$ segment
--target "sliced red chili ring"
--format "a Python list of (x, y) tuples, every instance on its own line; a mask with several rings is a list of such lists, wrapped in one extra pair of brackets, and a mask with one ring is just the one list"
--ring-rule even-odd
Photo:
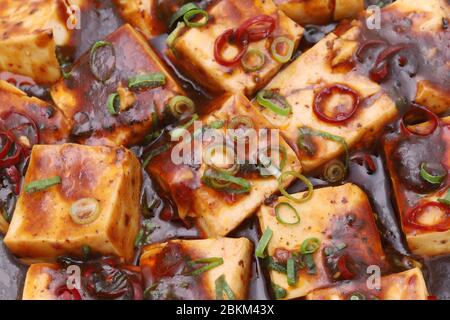
[[(35, 144), (39, 144), (40, 142), (40, 136), (38, 127), (36, 123), (31, 117), (24, 113), (15, 111), (10, 111), (6, 113), (1, 115), (1, 118), (5, 121), (6, 125), (5, 124), (6, 129), (13, 133), (16, 131), (21, 130), (25, 127), (30, 126), (33, 130), (34, 131), (33, 136), (28, 136), (26, 137), (30, 140), (31, 146)], [(9, 126), (12, 124), (7, 122), (9, 118), (14, 115), (17, 115), (26, 119), (29, 122), (14, 124), (14, 126)], [(18, 138), (20, 137), (15, 136)]]
[(81, 296), (78, 290), (74, 288), (73, 289), (69, 289), (67, 286), (63, 286), (59, 288), (56, 291), (57, 298), (61, 300), (82, 300)]
[[(236, 31), (236, 38), (237, 42), (247, 42), (245, 41), (252, 42), (259, 41), (265, 39), (271, 35), (275, 28), (276, 24), (276, 19), (271, 16), (262, 14), (262, 15), (255, 16), (249, 19), (242, 23), (240, 27)], [(252, 27), (256, 25), (264, 25), (264, 28), (260, 27), (256, 28), (256, 30), (251, 30), (251, 26)]]
[[(440, 231), (438, 232), (446, 231), (450, 229), (450, 208), (443, 203), (431, 201), (433, 202), (427, 202), (423, 204), (417, 206), (410, 211), (406, 218), (407, 224), (417, 229), (428, 231)], [(425, 225), (421, 224), (418, 220), (423, 212), (431, 207), (433, 207), (438, 209), (445, 213), (445, 217), (438, 224), (432, 225)]]
[(18, 195), (20, 194), (20, 191), (22, 176), (18, 169), (17, 170), (16, 166), (12, 166), (5, 169), (7, 175), (13, 184), (14, 186), (14, 192), (17, 196)]
[(0, 137), (2, 137), (2, 148), (0, 151), (0, 159), (5, 157), (8, 153), (14, 141), (14, 137), (10, 132), (6, 131), (7, 132), (0, 132)]
[[(237, 38), (235, 34), (235, 30), (232, 29), (228, 29), (221, 35), (216, 39), (214, 46), (214, 56), (216, 61), (220, 64), (226, 66), (230, 66), (240, 61), (243, 55), (247, 52), (248, 46), (248, 41), (237, 41)], [(233, 58), (228, 60), (224, 58), (222, 54), (224, 49), (227, 44), (234, 44), (238, 47), (239, 51)]]
[(0, 168), (6, 168), (14, 165), (18, 163), (21, 159), (22, 152), (22, 148), (20, 144), (15, 144), (15, 147), (16, 149), (14, 154), (6, 158), (0, 159)]
[(370, 40), (366, 41), (360, 45), (356, 53), (356, 56), (359, 61), (362, 62), (363, 58), (363, 53), (370, 47), (382, 45), (387, 45), (387, 42), (383, 40)]
[(406, 45), (402, 44), (394, 46), (385, 49), (379, 54), (372, 69), (370, 71), (370, 78), (374, 81), (378, 83), (385, 79), (388, 74), (389, 70), (387, 59), (393, 55), (406, 48)]
[[(319, 93), (315, 95), (313, 106), (313, 110), (317, 117), (323, 121), (333, 123), (338, 123), (343, 122), (351, 118), (358, 108), (360, 104), (360, 96), (356, 91), (349, 87), (345, 85), (340, 84), (336, 84), (322, 89)], [(323, 105), (328, 99), (335, 92), (351, 96), (353, 101), (351, 109), (346, 112), (338, 112), (335, 116), (331, 117), (325, 114), (323, 109)]]
[[(414, 105), (409, 111), (404, 114), (400, 123), (401, 129), (403, 132), (416, 135), (423, 136), (427, 136), (433, 134), (437, 128), (439, 124), (439, 119), (437, 115), (436, 115), (427, 108), (419, 105)], [(424, 115), (428, 118), (427, 122), (430, 121), (430, 123), (427, 131), (423, 132), (419, 130), (414, 130), (405, 123), (407, 117), (415, 114), (416, 113), (420, 113)]]

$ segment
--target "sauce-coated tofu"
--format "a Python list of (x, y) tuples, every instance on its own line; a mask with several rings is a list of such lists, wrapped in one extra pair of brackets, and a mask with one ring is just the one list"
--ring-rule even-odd
[[(352, 70), (347, 70), (346, 63), (351, 60), (358, 46), (356, 40), (358, 33), (357, 28), (352, 28), (342, 37), (330, 34), (316, 45), (298, 58), (274, 78), (265, 89), (274, 91), (286, 98), (288, 102), (292, 107), (292, 113), (286, 117), (279, 116), (265, 107), (259, 105), (255, 98), (254, 103), (274, 128), (280, 129), (285, 138), (298, 154), (305, 172), (310, 172), (331, 160), (343, 154), (345, 150), (343, 144), (322, 137), (312, 136), (313, 151), (306, 151), (299, 147), (300, 129), (305, 127), (309, 130), (326, 132), (344, 139), (350, 149), (359, 144), (367, 144), (374, 139), (384, 126), (395, 118), (397, 111), (394, 103), (382, 90), (378, 84)], [(360, 103), (354, 114), (347, 120), (340, 123), (330, 123), (320, 119), (313, 110), (313, 104), (318, 94), (336, 85), (345, 86), (347, 90), (352, 91), (359, 97)], [(339, 91), (333, 91), (328, 103), (323, 109), (334, 110), (350, 110), (354, 101), (350, 95)]]
[(275, 0), (274, 3), (292, 19), (301, 25), (312, 24), (325, 24), (334, 21), (345, 19), (355, 18), (359, 12), (364, 11), (364, 0), (287, 0)]
[[(168, 72), (166, 68), (153, 50), (146, 42), (144, 38), (127, 23), (108, 36), (105, 40), (111, 42), (114, 48), (114, 55), (111, 54), (111, 49), (105, 49), (106, 60), (99, 59), (99, 63), (108, 65), (115, 60), (112, 76), (105, 82), (97, 80), (91, 72), (89, 51), (77, 61), (68, 79), (63, 79), (51, 88), (51, 94), (56, 104), (71, 122), (71, 132), (77, 141), (90, 144), (106, 144), (129, 145), (140, 141), (151, 129), (155, 119), (160, 119), (166, 106), (171, 98), (177, 95), (184, 95), (183, 91)], [(166, 83), (159, 87), (136, 91), (128, 89), (128, 80), (136, 75), (158, 73), (164, 74)], [(108, 97), (115, 92), (122, 92), (121, 101), (128, 101), (116, 116), (108, 111)]]
[[(146, 288), (153, 287), (147, 291), (150, 295), (145, 298), (156, 299), (164, 299), (168, 294), (179, 299), (211, 300), (216, 298), (216, 286), (218, 278), (224, 275), (226, 283), (231, 289), (236, 299), (240, 300), (246, 298), (250, 279), (253, 247), (252, 243), (246, 238), (219, 238), (215, 239), (195, 240), (173, 240), (167, 243), (149, 245), (145, 248), (140, 260), (140, 266), (146, 282)], [(223, 263), (198, 275), (189, 276), (190, 272), (200, 269), (204, 264), (193, 265), (189, 263), (198, 259), (206, 259), (208, 258), (223, 259)], [(222, 297), (229, 299), (225, 293)], [(193, 266), (193, 270), (188, 269)]]
[(57, 143), (67, 139), (69, 135), (69, 125), (67, 120), (64, 116), (61, 111), (50, 104), (34, 97), (29, 97), (22, 91), (5, 81), (0, 80), (0, 116), (6, 116), (11, 114), (11, 112), (22, 113), (34, 120), (39, 129), (40, 143), (49, 144)]
[[(271, 43), (272, 39), (278, 36), (285, 36), (294, 41), (296, 48), (303, 33), (303, 28), (286, 16), (282, 11), (278, 10), (271, 0), (222, 0), (207, 9), (211, 18), (206, 26), (199, 28), (190, 28), (174, 41), (174, 49), (169, 52), (170, 56), (178, 66), (199, 83), (214, 92), (223, 91), (235, 93), (242, 92), (247, 95), (251, 95), (257, 90), (266, 84), (278, 71), (283, 66), (273, 58), (270, 52)], [(229, 66), (220, 65), (215, 59), (214, 50), (216, 39), (229, 29), (236, 29), (248, 19), (262, 14), (269, 15), (276, 19), (276, 26), (271, 37), (255, 42), (250, 43), (249, 49), (258, 49), (265, 55), (265, 62), (262, 68), (253, 72), (245, 72), (240, 63)], [(226, 59), (231, 59), (236, 53), (234, 49), (227, 49), (222, 53)]]
[[(405, 132), (386, 135), (384, 147), (387, 166), (392, 183), (396, 202), (403, 230), (410, 248), (413, 253), (421, 255), (432, 256), (450, 252), (450, 207), (438, 201), (444, 198), (449, 191), (450, 179), (450, 117), (441, 119), (441, 124), (431, 135), (423, 136), (416, 135)], [(433, 184), (425, 180), (421, 172), (422, 163), (427, 173), (444, 176), (441, 182)], [(429, 130), (429, 122), (412, 126), (412, 130)]]
[[(295, 284), (288, 284), (287, 274), (274, 267), (268, 266), (272, 283), (284, 289), (287, 293), (283, 298), (290, 299), (304, 296), (314, 289), (333, 285), (337, 281), (355, 279), (359, 279), (367, 276), (367, 268), (372, 265), (376, 265), (383, 271), (388, 266), (386, 257), (384, 253), (372, 210), (366, 194), (358, 187), (352, 184), (346, 184), (341, 186), (315, 189), (311, 199), (300, 204), (286, 198), (282, 197), (270, 205), (262, 205), (258, 213), (259, 221), (262, 232), (269, 228), (274, 232), (267, 246), (268, 261), (273, 261), (283, 268), (287, 268), (287, 259), (292, 258), (303, 262), (304, 268), (298, 269)], [(316, 250), (308, 255), (300, 254), (305, 240), (316, 238)], [(293, 222), (292, 213), (286, 210), (289, 206), (279, 203), (286, 203), (296, 210), (300, 218), (300, 222), (296, 224), (285, 224), (279, 221)], [(303, 198), (304, 192), (292, 195), (296, 198)]]
[[(158, 181), (164, 190), (168, 191), (177, 205), (180, 217), (184, 219), (189, 216), (196, 219), (198, 225), (208, 237), (223, 236), (229, 233), (254, 212), (265, 199), (278, 191), (278, 182), (274, 175), (260, 176), (257, 170), (252, 172), (239, 171), (237, 175), (247, 180), (251, 185), (250, 191), (242, 194), (232, 194), (209, 187), (202, 182), (202, 177), (207, 167), (204, 157), (209, 147), (214, 146), (214, 140), (203, 139), (202, 149), (198, 151), (202, 155), (200, 165), (175, 164), (170, 159), (174, 148), (154, 158), (147, 169)], [(201, 120), (204, 127), (215, 121), (223, 121), (223, 127), (215, 131), (224, 136), (229, 134), (226, 129), (234, 118), (245, 116), (252, 119), (255, 130), (267, 128), (267, 124), (263, 118), (259, 117), (246, 97), (242, 95), (226, 95), (212, 102), (209, 108), (216, 110)], [(301, 171), (300, 163), (292, 150), (280, 136), (275, 136), (276, 141), (273, 141), (270, 133), (268, 133), (268, 143), (272, 143), (273, 151), (278, 145), (286, 150), (285, 166), (282, 171)], [(254, 146), (258, 146), (261, 140), (255, 135), (248, 144)], [(288, 176), (282, 181), (286, 187), (293, 181), (294, 177)], [(246, 152), (245, 156), (254, 155), (263, 148), (259, 148)], [(237, 153), (239, 148), (235, 148), (232, 152)]]
[(363, 297), (367, 300), (428, 300), (428, 291), (421, 271), (418, 267), (403, 272), (381, 277), (380, 285), (379, 289), (368, 289), (366, 281), (356, 282), (351, 281), (343, 283), (333, 287), (329, 288), (315, 290), (307, 295), (307, 300), (350, 300), (359, 297)]
[[(95, 252), (105, 255), (111, 254), (131, 260), (134, 250), (134, 240), (138, 230), (140, 209), (139, 198), (141, 182), (140, 164), (131, 152), (123, 148), (96, 147), (71, 144), (62, 145), (34, 145), (29, 166), (25, 177), (23, 189), (17, 203), (9, 229), (4, 241), (8, 248), (19, 257), (28, 258), (39, 258), (50, 260), (64, 254), (81, 255), (83, 245), (88, 245)], [(29, 183), (59, 176), (61, 182), (45, 189), (32, 192), (26, 192)], [(73, 218), (74, 203), (81, 199), (91, 199), (96, 206), (77, 206), (80, 218), (78, 220)], [(88, 217), (94, 217), (92, 221), (83, 219), (84, 211)]]
[(0, 70), (7, 71), (31, 77), (37, 82), (47, 84), (56, 82), (60, 77), (60, 67), (55, 52), (57, 46), (69, 45), (72, 32), (67, 26), (69, 19), (67, 1), (57, 0), (37, 0), (27, 1), (5, 0), (0, 5)]

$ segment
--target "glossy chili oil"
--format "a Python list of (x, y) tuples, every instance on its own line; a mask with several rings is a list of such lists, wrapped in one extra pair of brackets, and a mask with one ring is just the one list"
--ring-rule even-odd
[[(384, 248), (389, 257), (393, 272), (400, 271), (414, 266), (416, 260), (424, 265), (423, 269), (430, 294), (442, 299), (450, 299), (450, 255), (442, 256), (424, 260), (410, 255), (401, 229), (393, 199), (390, 179), (387, 173), (381, 142), (377, 141), (372, 149), (362, 151), (370, 155), (376, 166), (376, 171), (372, 172), (362, 163), (351, 160), (349, 174), (345, 182), (355, 183), (367, 193), (375, 213)], [(153, 243), (176, 238), (197, 238), (202, 236), (192, 223), (179, 221), (175, 205), (146, 172), (143, 172), (144, 178), (142, 197), (144, 219), (154, 224), (148, 239)], [(70, 50), (73, 62), (96, 41), (102, 39), (123, 23), (110, 1), (94, 1), (87, 14), (82, 15), (82, 28), (77, 34), (75, 49)], [(13, 299), (21, 297), (27, 266), (20, 264), (5, 247), (2, 241), (0, 248), (0, 299)], [(167, 63), (182, 85), (199, 106), (203, 106), (214, 97), (186, 77), (173, 66), (164, 54), (166, 49), (165, 42), (167, 33), (152, 40), (150, 44), (156, 49), (162, 59)], [(269, 285), (270, 281), (262, 265), (262, 261), (254, 258), (251, 280), (249, 286), (249, 299), (270, 299)], [(323, 26), (305, 25), (306, 32), (296, 56), (301, 54), (339, 26), (335, 23)], [(247, 237), (256, 245), (260, 236), (257, 218), (252, 217), (241, 224), (230, 236), (235, 237)], [(48, 88), (37, 86), (34, 82), (18, 77), (15, 83), (29, 95), (49, 101)], [(167, 21), (168, 17), (176, 11), (182, 0), (159, 0), (158, 14), (160, 21)], [(414, 78), (407, 79), (401, 90), (390, 94), (396, 99), (409, 100), (413, 94)], [(138, 145), (130, 149), (141, 159), (159, 143), (150, 145), (146, 144)], [(330, 185), (318, 175), (310, 178), (315, 187), (325, 187)], [(396, 77), (394, 73), (391, 80), (382, 86), (396, 88), (395, 82), (402, 81), (403, 75)], [(289, 192), (305, 191), (306, 187), (299, 182), (290, 187)], [(397, 131), (399, 127), (399, 119), (385, 128), (387, 133)], [(424, 73), (423, 77), (439, 80), (446, 75)], [(428, 62), (433, 68), (440, 61), (416, 61), (420, 65)], [(9, 191), (7, 186), (0, 187), (0, 197)], [(384, 37), (367, 32), (364, 36), (368, 38)], [(368, 72), (368, 66), (361, 65), (361, 72)], [(137, 249), (135, 263), (138, 264), (140, 249)], [(378, 0), (368, 0), (367, 5), (378, 3)], [(429, 39), (423, 39), (424, 46), (428, 45)], [(202, 1), (201, 5), (207, 5), (210, 1)], [(393, 2), (389, 0), (383, 2), (388, 3)], [(404, 103), (404, 109), (409, 103)], [(412, 59), (417, 55), (411, 54)]]

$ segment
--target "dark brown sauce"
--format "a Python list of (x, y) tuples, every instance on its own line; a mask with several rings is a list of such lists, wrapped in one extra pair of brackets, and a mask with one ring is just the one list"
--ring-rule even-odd
[[(392, 194), (390, 181), (382, 157), (381, 145), (377, 143), (375, 148), (371, 151), (377, 167), (376, 173), (369, 174), (364, 166), (351, 162), (349, 174), (346, 182), (353, 182), (365, 190), (369, 197), (372, 205), (373, 211), (377, 214), (380, 233), (382, 237), (383, 246), (393, 263), (405, 262), (404, 255), (410, 255), (398, 222), (398, 218), (391, 198)], [(180, 238), (196, 238), (200, 236), (196, 228), (185, 225), (177, 218), (176, 207), (170, 199), (159, 188), (146, 173), (144, 173), (143, 198), (147, 204), (154, 203), (148, 217), (157, 227), (151, 235), (151, 242), (161, 242), (169, 239)], [(123, 23), (110, 1), (95, 1), (95, 4), (88, 15), (83, 15), (82, 26), (78, 40), (80, 45), (76, 47), (74, 58), (80, 57), (95, 41), (103, 38), (113, 31)], [(0, 248), (0, 298), (5, 299), (21, 298), (24, 279), (27, 267), (19, 263), (2, 244)], [(448, 255), (424, 260), (424, 270), (430, 295), (434, 295), (441, 299), (450, 299), (450, 258)], [(212, 97), (206, 91), (186, 77), (175, 68), (165, 56), (165, 40), (168, 35), (162, 35), (151, 40), (151, 45), (155, 48), (162, 59), (167, 63), (183, 86), (190, 95), (194, 97), (198, 105), (205, 105)], [(265, 300), (271, 298), (269, 292), (270, 280), (260, 261), (255, 258), (252, 267), (252, 276), (249, 288), (249, 299)], [(328, 33), (335, 29), (337, 24), (333, 23), (326, 26), (307, 26), (307, 33), (303, 39), (299, 53), (307, 49), (316, 43)], [(230, 237), (248, 237), (256, 246), (260, 236), (258, 222), (255, 216), (242, 223), (240, 227), (232, 233)], [(310, 177), (315, 187), (327, 187), (329, 183), (316, 178)], [(305, 191), (305, 186), (301, 183), (296, 183), (288, 191), (293, 192)], [(142, 157), (142, 145), (131, 148), (138, 156)], [(29, 91), (28, 94), (42, 97), (37, 93), (46, 88), (42, 88), (36, 91)], [(378, 0), (369, 0), (366, 4), (376, 4)], [(391, 128), (398, 127), (396, 122)], [(398, 270), (405, 269), (401, 265)]]

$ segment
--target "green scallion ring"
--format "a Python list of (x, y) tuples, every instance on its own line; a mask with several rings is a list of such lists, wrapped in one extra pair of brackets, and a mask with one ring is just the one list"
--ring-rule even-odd
[[(220, 171), (224, 171), (232, 175), (236, 174), (239, 170), (239, 165), (237, 162), (236, 155), (233, 147), (226, 144), (221, 143), (217, 143), (208, 146), (204, 152), (203, 156), (203, 160), (206, 165)], [(212, 160), (217, 152), (221, 152), (223, 156), (228, 158), (228, 160), (233, 163), (229, 163), (230, 166), (226, 168), (220, 166), (213, 162)]]
[[(287, 198), (297, 203), (301, 203), (307, 201), (312, 197), (314, 189), (312, 183), (304, 176), (297, 172), (293, 171), (287, 171), (282, 173), (278, 179), (278, 187), (280, 192)], [(305, 183), (308, 189), (307, 193), (303, 195), (303, 197), (299, 199), (294, 197), (288, 193), (282, 185), (283, 185), (283, 178), (289, 175), (293, 176), (299, 179)]]
[(163, 73), (157, 72), (155, 73), (137, 75), (132, 77), (128, 80), (128, 87), (135, 90), (155, 88), (160, 87), (166, 84), (166, 77)]
[(233, 130), (231, 135), (234, 140), (241, 140), (249, 138), (249, 137), (244, 134), (243, 136), (236, 134), (236, 131), (240, 129), (241, 126), (243, 126), (248, 130), (252, 129), (254, 128), (254, 124), (252, 119), (248, 116), (240, 115), (234, 117), (229, 121), (228, 125), (228, 129), (229, 129)]
[[(204, 184), (212, 188), (232, 194), (241, 194), (249, 192), (251, 188), (251, 184), (245, 179), (238, 177), (236, 177), (224, 171), (216, 170), (212, 168), (209, 168), (205, 170), (201, 180)], [(233, 185), (240, 187), (238, 189), (230, 187)]]
[[(263, 90), (257, 93), (257, 101), (261, 106), (265, 107), (279, 115), (284, 116), (288, 116), (292, 113), (292, 108), (291, 106), (285, 97), (273, 91), (269, 90)], [(274, 99), (282, 105), (280, 105), (270, 100)]]
[(260, 258), (265, 258), (265, 251), (268, 244), (273, 235), (273, 231), (268, 227), (267, 227), (262, 236), (257, 246), (255, 253), (256, 256)]
[(97, 80), (101, 81), (103, 82), (108, 80), (112, 75), (115, 69), (115, 60), (114, 61), (114, 68), (113, 68), (103, 77), (97, 73), (96, 69), (94, 67), (95, 63), (96, 53), (99, 48), (107, 46), (111, 47), (112, 53), (115, 59), (115, 52), (115, 51), (114, 47), (112, 43), (108, 41), (98, 41), (96, 42), (95, 42), (90, 51), (89, 63), (91, 72)]
[[(277, 149), (281, 157), (279, 168), (278, 168), (280, 171), (283, 170), (286, 164), (287, 156), (287, 151), (285, 147), (283, 146), (272, 146), (262, 149), (260, 152), (260, 153), (259, 157), (261, 161), (261, 158), (263, 155), (264, 157), (268, 150), (272, 151), (273, 149)], [(272, 165), (272, 163), (271, 163), (268, 165)]]
[(432, 184), (441, 184), (446, 175), (433, 175), (427, 171), (427, 167), (426, 169), (427, 164), (425, 162), (421, 164), (420, 170), (420, 174), (423, 179), (428, 182)]
[(331, 183), (335, 183), (341, 181), (345, 178), (347, 170), (345, 166), (340, 160), (335, 159), (325, 164), (323, 172), (323, 176), (325, 180)]
[(223, 128), (223, 127), (225, 124), (226, 123), (222, 120), (216, 120), (209, 123), (209, 127), (213, 129), (219, 129)]
[(289, 286), (295, 286), (297, 282), (297, 273), (294, 257), (293, 259), (292, 257), (287, 260), (287, 281)]
[[(281, 36), (274, 39), (271, 46), (271, 53), (273, 57), (277, 62), (281, 63), (285, 63), (289, 61), (292, 57), (294, 49), (294, 41), (284, 36)], [(278, 45), (279, 45), (284, 43), (287, 47), (285, 51), (285, 54), (279, 54), (278, 51)]]
[[(259, 70), (264, 66), (265, 62), (265, 56), (263, 52), (257, 49), (249, 49), (244, 55), (241, 59), (241, 63), (243, 68), (246, 72), (253, 72)], [(257, 63), (256, 63), (251, 64), (251, 60), (255, 59), (256, 57)]]
[(172, 16), (169, 21), (168, 27), (170, 28), (168, 29), (172, 29), (175, 23), (180, 19), (188, 12), (192, 10), (199, 9), (199, 8), (195, 3), (189, 2), (180, 7)]
[(119, 111), (120, 105), (120, 96), (116, 93), (111, 93), (108, 97), (107, 104), (107, 108), (110, 114), (113, 115), (118, 115), (120, 110)]
[(287, 295), (287, 291), (285, 289), (278, 285), (272, 282), (271, 284), (273, 293), (274, 293), (275, 299), (282, 299), (286, 297)]
[(26, 193), (32, 193), (47, 189), (48, 188), (55, 185), (60, 184), (61, 184), (62, 180), (59, 176), (56, 176), (45, 179), (44, 179), (33, 181), (25, 185), (24, 189)]
[(310, 238), (308, 238), (303, 241), (300, 248), (300, 253), (304, 255), (307, 254), (311, 254), (318, 250), (320, 247), (320, 241), (318, 238), (312, 237)]
[(168, 48), (174, 51), (174, 44), (176, 40), (180, 35), (182, 31), (186, 26), (187, 25), (183, 22), (179, 22), (177, 25), (177, 26), (169, 35), (166, 40), (166, 45), (167, 43)]
[[(191, 28), (197, 28), (205, 26), (208, 23), (209, 19), (209, 14), (204, 10), (198, 9), (194, 9), (189, 11), (184, 14), (183, 19), (186, 25)], [(203, 17), (199, 22), (192, 22), (191, 19), (199, 15)]]
[(366, 300), (366, 299), (365, 295), (359, 292), (355, 292), (353, 293), (349, 296), (348, 300)]
[[(182, 118), (184, 116), (193, 114), (195, 111), (195, 105), (193, 101), (189, 98), (185, 96), (179, 95), (178, 96), (172, 97), (169, 102), (168, 106), (173, 116), (178, 119)], [(184, 106), (184, 111), (183, 109)]]
[[(286, 202), (279, 202), (274, 208), (277, 221), (285, 225), (295, 225), (299, 223), (300, 223), (300, 217), (296, 209), (290, 204)], [(282, 216), (280, 211), (282, 206), (283, 207), (287, 207), (290, 211), (292, 211), (295, 217), (295, 221), (286, 221)]]
[(439, 202), (444, 204), (450, 206), (450, 189), (449, 189), (446, 194), (444, 198), (442, 198), (438, 199)]

